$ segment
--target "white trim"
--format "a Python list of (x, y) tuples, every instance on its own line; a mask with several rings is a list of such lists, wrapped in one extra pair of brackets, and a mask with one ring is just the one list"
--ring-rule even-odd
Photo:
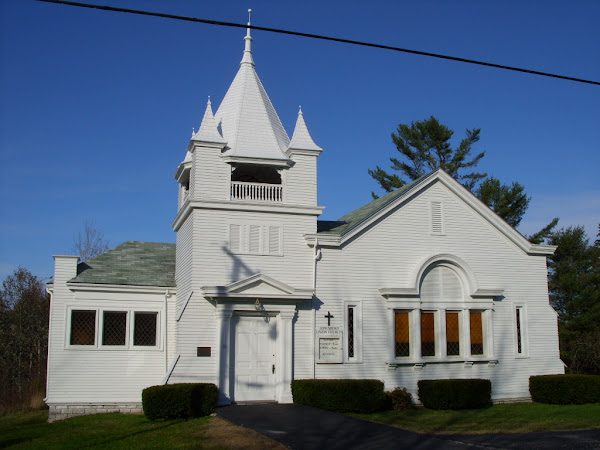
[(556, 246), (532, 244), (525, 238), (495, 213), (485, 204), (443, 170), (439, 169), (422, 178), (421, 180), (401, 194), (395, 199), (356, 225), (347, 229), (340, 237), (340, 244), (347, 242), (389, 213), (407, 203), (417, 195), (437, 182), (441, 183), (462, 200), (525, 253), (532, 255), (541, 255), (548, 256), (554, 254)]
[[(362, 300), (354, 301), (347, 300), (343, 302), (344, 321), (343, 346), (343, 362), (351, 364), (356, 363), (363, 363), (362, 348)], [(349, 313), (348, 311), (349, 307), (353, 307), (354, 311), (353, 318), (354, 316), (354, 326), (353, 330), (354, 336), (354, 357), (350, 358), (348, 355), (349, 346), (348, 342), (349, 334)]]
[[(527, 304), (523, 301), (517, 301), (513, 303), (512, 316), (514, 343), (514, 353), (516, 359), (525, 359), (529, 358), (529, 345)], [(521, 342), (521, 353), (518, 352), (518, 343), (517, 324), (516, 311), (519, 310)]]
[(255, 203), (250, 203), (243, 201), (237, 201), (233, 200), (229, 201), (213, 200), (205, 199), (201, 200), (189, 198), (186, 202), (179, 210), (171, 225), (174, 231), (178, 231), (193, 209), (199, 209), (221, 210), (236, 211), (259, 212), (267, 212), (285, 214), (301, 215), (318, 216), (322, 214), (324, 207), (318, 206), (312, 207), (275, 202)]
[(176, 293), (176, 287), (166, 286), (150, 286), (128, 285), (102, 284), (67, 282), (67, 287), (74, 292), (80, 291), (97, 292), (128, 292), (145, 294), (148, 293), (155, 293), (164, 294), (165, 290), (169, 290), (172, 295)]
[[(65, 337), (64, 346), (64, 350), (90, 351), (163, 351), (164, 345), (162, 315), (162, 311), (156, 308), (148, 307), (136, 308), (113, 308), (109, 306), (103, 307), (90, 307), (74, 304), (67, 304), (65, 309), (66, 315)], [(71, 344), (72, 316), (72, 311), (95, 311), (94, 345), (79, 345)], [(126, 333), (126, 341), (125, 345), (102, 345), (104, 312), (127, 312)], [(152, 346), (148, 346), (134, 345), (135, 313), (156, 313), (156, 345)]]

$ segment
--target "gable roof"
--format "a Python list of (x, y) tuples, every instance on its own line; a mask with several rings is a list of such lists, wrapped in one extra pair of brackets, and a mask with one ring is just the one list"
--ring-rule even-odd
[(72, 283), (101, 284), (146, 286), (175, 287), (175, 244), (132, 241), (128, 241), (100, 255), (78, 264), (77, 269), (77, 276), (68, 282)]
[(379, 211), (385, 208), (392, 203), (398, 198), (431, 175), (432, 174), (428, 174), (389, 193), (376, 199), (369, 203), (345, 215), (336, 221), (318, 221), (317, 228), (319, 234), (332, 234), (343, 235), (360, 224)]
[(522, 250), (527, 254), (552, 255), (557, 246), (532, 244), (486, 205), (457, 181), (440, 168), (398, 189), (355, 210), (336, 221), (323, 221), (318, 224), (316, 235), (305, 235), (309, 245), (315, 244), (315, 238), (326, 237), (330, 245), (338, 246), (363, 230), (371, 224), (383, 217), (393, 208), (411, 196), (436, 182), (440, 182)]

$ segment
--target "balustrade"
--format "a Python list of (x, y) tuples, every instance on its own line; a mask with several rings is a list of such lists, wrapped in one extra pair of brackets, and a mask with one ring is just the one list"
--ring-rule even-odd
[(231, 200), (245, 200), (271, 202), (282, 202), (283, 186), (279, 184), (256, 183), (250, 182), (231, 181), (231, 191), (230, 196)]

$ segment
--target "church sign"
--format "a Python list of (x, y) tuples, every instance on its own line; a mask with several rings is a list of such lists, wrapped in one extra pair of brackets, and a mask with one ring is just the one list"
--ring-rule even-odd
[(315, 350), (317, 363), (343, 363), (342, 342), (342, 337), (343, 333), (341, 327), (329, 326), (323, 326), (316, 329), (316, 346)]

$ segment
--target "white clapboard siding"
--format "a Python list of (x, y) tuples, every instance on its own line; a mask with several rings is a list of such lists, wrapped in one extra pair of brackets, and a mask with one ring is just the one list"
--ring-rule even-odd
[[(65, 286), (65, 281), (73, 277), (62, 277), (57, 269), (51, 303), (51, 321), (49, 351), (47, 403), (64, 403), (141, 402), (141, 389), (160, 383), (165, 374), (168, 362), (167, 348), (173, 349), (174, 332), (164, 328), (173, 322), (169, 320), (169, 315), (175, 311), (175, 296), (171, 296), (167, 301), (169, 312), (165, 310), (165, 293), (150, 294), (139, 292), (72, 292)], [(126, 346), (117, 348), (101, 348), (100, 343), (101, 335), (98, 324), (96, 328), (96, 346), (69, 346), (68, 325), (70, 309), (97, 309), (97, 319), (103, 311), (118, 310), (128, 310), (128, 334), (130, 329), (133, 311), (155, 311), (159, 314), (157, 324), (157, 347), (150, 348)]]
[[(317, 365), (318, 378), (375, 378), (384, 380), (387, 389), (403, 385), (415, 394), (417, 380), (453, 377), (480, 377), (493, 379), (493, 398), (528, 398), (528, 377), (532, 374), (562, 373), (563, 367), (559, 359), (556, 316), (548, 303), (546, 279), (546, 262), (544, 257), (527, 255), (439, 182), (341, 248), (323, 249), (323, 256), (318, 263), (317, 296), (323, 304), (317, 314), (317, 325), (327, 324), (323, 315), (328, 311), (338, 318), (332, 321), (332, 325), (342, 326), (342, 301), (362, 301), (363, 364)], [(386, 320), (386, 300), (377, 289), (395, 287), (414, 287), (413, 275), (426, 259), (439, 254), (451, 254), (466, 262), (473, 272), (479, 286), (504, 290), (504, 299), (494, 302), (493, 318), (496, 365), (480, 364), (468, 366), (463, 363), (445, 364), (428, 364), (419, 371), (412, 366), (389, 367), (386, 363), (390, 335)], [(529, 359), (515, 358), (514, 342), (514, 300), (527, 304)], [(442, 283), (448, 284), (457, 294), (461, 288), (456, 283), (457, 279), (443, 269), (437, 271), (437, 279), (426, 277), (424, 295), (436, 297)], [(444, 203), (444, 235), (434, 235), (429, 225), (431, 199)]]
[(286, 171), (284, 177), (284, 194), (285, 202), (289, 204), (308, 206), (317, 206), (317, 157), (310, 155), (296, 155), (292, 156), (295, 163), (293, 167)]

